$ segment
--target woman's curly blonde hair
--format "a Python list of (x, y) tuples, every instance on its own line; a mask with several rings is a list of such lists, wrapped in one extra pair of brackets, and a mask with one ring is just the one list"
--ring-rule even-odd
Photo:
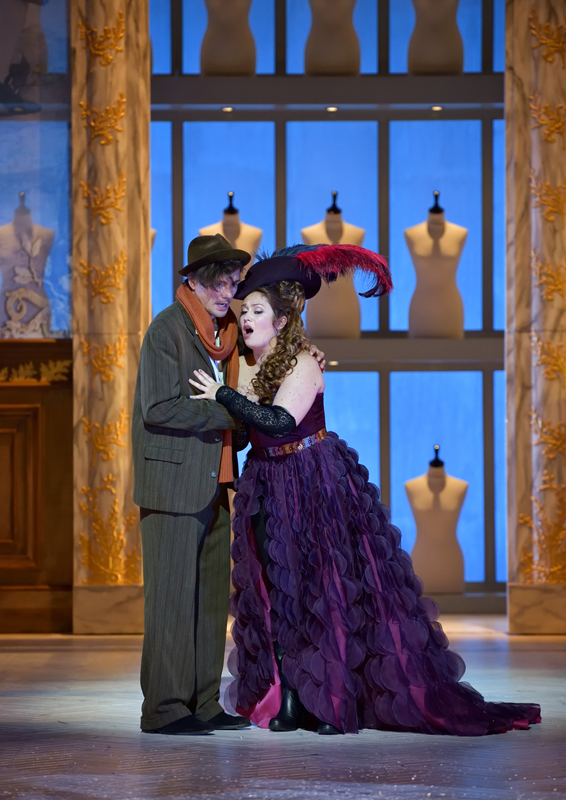
[(284, 327), (277, 335), (275, 346), (262, 363), (258, 372), (252, 381), (252, 387), (259, 398), (259, 404), (271, 404), (278, 389), (286, 376), (291, 373), (297, 362), (298, 354), (310, 348), (310, 343), (306, 337), (301, 315), (305, 305), (305, 293), (302, 285), (294, 281), (281, 281), (255, 290), (264, 295), (273, 311), (275, 322), (286, 316), (287, 321)]

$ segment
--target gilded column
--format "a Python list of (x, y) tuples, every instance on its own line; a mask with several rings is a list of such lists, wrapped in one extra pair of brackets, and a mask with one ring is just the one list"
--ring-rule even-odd
[(507, 71), (506, 80), (508, 247), (508, 308), (507, 331), (509, 484), (509, 549), (510, 553), (509, 624), (512, 633), (566, 633), (566, 129), (566, 12), (561, 0), (507, 0)]
[(143, 599), (139, 515), (132, 501), (132, 465), (129, 430), (137, 365), (142, 336), (149, 321), (149, 57), (148, 0), (75, 0), (71, 5), (72, 68), (73, 255), (74, 419), (74, 539), (75, 547), (73, 625), (75, 633), (120, 633), (141, 631)]

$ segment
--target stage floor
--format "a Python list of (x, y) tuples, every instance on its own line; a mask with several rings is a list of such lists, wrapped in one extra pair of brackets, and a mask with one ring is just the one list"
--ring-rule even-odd
[[(529, 730), (479, 738), (463, 738), (367, 731), (355, 736), (322, 737), (308, 732), (277, 734), (255, 728), (244, 732), (224, 732), (204, 737), (143, 736), (139, 730), (140, 689), (138, 679), (141, 644), (140, 636), (0, 635), (0, 797), (45, 800), (185, 798), (241, 800), (319, 800), (455, 798), (498, 800), (553, 798), (566, 793), (566, 637), (508, 637), (504, 618), (444, 616), (441, 620), (454, 648), (467, 661), (466, 679), (490, 700), (533, 701), (542, 704), (543, 723)], [(226, 672), (222, 688), (230, 681)]]

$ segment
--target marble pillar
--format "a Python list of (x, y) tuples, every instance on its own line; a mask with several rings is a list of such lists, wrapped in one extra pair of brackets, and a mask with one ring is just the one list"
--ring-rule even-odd
[(506, 44), (507, 244), (507, 322), (506, 345), (508, 392), (509, 630), (513, 633), (566, 633), (566, 128), (566, 8), (561, 0), (507, 0)]
[(72, 94), (74, 435), (74, 557), (73, 630), (77, 633), (129, 633), (142, 631), (143, 593), (138, 509), (132, 504), (132, 464), (130, 440), (130, 420), (141, 339), (150, 320), (149, 274), (150, 233), (149, 218), (149, 159), (150, 75), (148, 0), (71, 0)]

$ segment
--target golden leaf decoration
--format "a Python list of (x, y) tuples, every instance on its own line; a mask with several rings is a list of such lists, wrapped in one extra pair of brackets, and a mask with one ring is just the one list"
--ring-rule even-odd
[(105, 343), (102, 347), (97, 344), (92, 344), (83, 338), (81, 342), (85, 364), (91, 366), (91, 387), (93, 387), (96, 375), (100, 375), (103, 382), (112, 382), (114, 379), (114, 368), (124, 368), (121, 360), (127, 349), (127, 336), (122, 328), (117, 340), (112, 343)]
[(98, 423), (94, 423), (85, 417), (82, 418), (83, 428), (83, 432), (87, 438), (87, 442), (91, 444), (91, 466), (94, 467), (96, 460), (96, 456), (100, 454), (102, 461), (108, 462), (113, 459), (115, 455), (114, 446), (126, 447), (123, 437), (127, 434), (129, 417), (124, 407), (120, 413), (119, 419), (115, 423), (107, 422), (103, 426)]
[(113, 106), (106, 106), (102, 112), (96, 107), (91, 108), (89, 104), (81, 100), (79, 104), (82, 110), (81, 113), (82, 120), (87, 120), (84, 127), (89, 131), (90, 145), (90, 151), (93, 152), (93, 148), (96, 138), (101, 146), (110, 145), (114, 140), (114, 135), (111, 131), (123, 132), (123, 128), (119, 124), (120, 120), (125, 116), (126, 110), (126, 98), (121, 91), (116, 102)]
[(519, 523), (528, 527), (531, 532), (530, 548), (523, 555), (521, 565), (525, 582), (529, 584), (537, 583), (560, 584), (566, 583), (566, 484), (557, 484), (556, 479), (545, 470), (539, 492), (550, 493), (554, 499), (554, 515), (549, 515), (538, 498), (531, 497), (534, 507), (534, 515), (520, 514)]
[(125, 19), (123, 11), (121, 9), (118, 14), (116, 25), (111, 26), (105, 25), (100, 35), (96, 27), (92, 27), (85, 21), (79, 20), (80, 40), (84, 42), (83, 48), (89, 51), (89, 72), (92, 72), (97, 58), (101, 66), (107, 66), (111, 64), (114, 59), (116, 54), (123, 51), (122, 41), (125, 33)]
[(534, 329), (531, 333), (531, 344), (532, 350), (536, 357), (535, 366), (542, 366), (544, 377), (548, 380), (552, 380), (561, 379), (565, 389), (566, 387), (566, 348), (565, 343), (559, 342), (555, 344), (548, 340), (543, 340)]
[[(79, 543), (81, 551), (81, 563), (89, 573), (88, 577), (83, 579), (83, 583), (89, 585), (125, 585), (141, 583), (141, 560), (135, 545), (126, 554), (126, 533), (135, 525), (136, 515), (133, 511), (123, 518), (120, 524), (120, 509), (114, 485), (116, 478), (111, 473), (103, 479), (103, 483), (94, 489), (84, 486), (81, 492), (85, 500), (78, 504), (85, 520), (89, 520), (92, 528), (92, 537), (87, 536), (83, 531), (79, 532)], [(107, 492), (114, 496), (108, 515), (104, 516), (100, 508), (100, 499), (103, 492)]]
[(124, 199), (126, 192), (126, 178), (123, 170), (121, 170), (118, 183), (113, 185), (107, 184), (104, 190), (101, 190), (97, 187), (92, 188), (90, 180), (87, 182), (81, 181), (80, 185), (83, 191), (83, 197), (86, 199), (85, 208), (90, 209), (91, 221), (90, 231), (93, 232), (95, 221), (98, 217), (102, 225), (107, 225), (112, 223), (115, 217), (111, 212), (112, 210), (121, 212), (125, 211), (119, 202)]
[(4, 383), (8, 381), (8, 374), (9, 372), (8, 367), (3, 367), (5, 368), (0, 369), (0, 383)]
[(541, 288), (541, 294), (544, 300), (551, 302), (557, 296), (562, 297), (562, 307), (566, 308), (566, 264), (559, 263), (553, 266), (548, 262), (542, 262), (539, 258), (535, 250), (531, 251), (531, 264), (534, 281), (533, 286), (537, 288)]
[(547, 221), (554, 222), (557, 216), (562, 217), (562, 225), (564, 228), (566, 209), (566, 182), (558, 184), (554, 186), (549, 182), (538, 181), (535, 174), (534, 169), (531, 170), (530, 185), (531, 191), (535, 199), (534, 207), (540, 207), (543, 209), (542, 214)]
[(562, 63), (562, 67), (566, 68), (566, 26), (561, 24), (554, 26), (549, 23), (540, 23), (536, 10), (533, 7), (529, 15), (529, 25), (531, 33), (536, 41), (532, 46), (533, 49), (542, 48), (542, 58), (549, 63), (554, 63), (556, 55), (560, 56)]
[(541, 417), (533, 406), (530, 412), (530, 419), (531, 427), (537, 438), (533, 443), (536, 446), (543, 445), (542, 455), (550, 460), (555, 460), (558, 454), (566, 458), (566, 422), (561, 422), (554, 426), (550, 421), (546, 421)]
[(9, 382), (25, 382), (36, 383), (37, 381), (36, 374), (37, 376), (37, 371), (33, 363), (31, 361), (26, 364), (22, 364), (17, 367), (12, 369), (10, 375)]
[(65, 381), (69, 378), (69, 371), (72, 364), (72, 360), (59, 360), (55, 361), (49, 360), (46, 365), (44, 362), (40, 364), (40, 369), (41, 379), (50, 383)]
[(566, 129), (566, 107), (562, 104), (558, 104), (555, 109), (548, 103), (543, 103), (538, 98), (534, 89), (533, 93), (529, 99), (530, 103), (531, 115), (535, 122), (532, 129), (542, 128), (541, 132), (543, 140), (553, 144), (556, 140), (556, 136), (562, 137), (562, 148), (564, 149), (566, 145), (565, 131)]
[(125, 274), (127, 263), (127, 257), (123, 249), (120, 255), (116, 261), (111, 265), (107, 264), (103, 267), (95, 266), (91, 266), (81, 259), (80, 264), (84, 280), (84, 285), (90, 288), (91, 301), (90, 306), (91, 310), (94, 309), (94, 301), (97, 296), (103, 304), (113, 303), (115, 297), (111, 289), (121, 290), (124, 288), (121, 281)]

